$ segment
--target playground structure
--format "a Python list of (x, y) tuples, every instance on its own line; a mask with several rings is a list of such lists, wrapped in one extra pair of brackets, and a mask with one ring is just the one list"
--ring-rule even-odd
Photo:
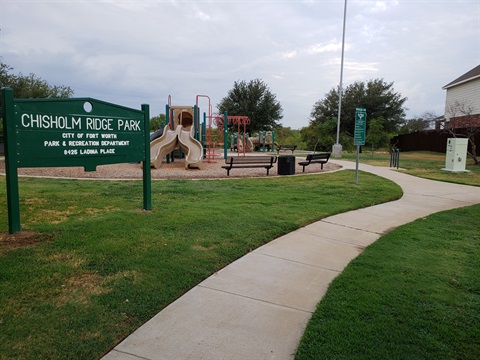
[[(248, 136), (246, 129), (251, 120), (246, 116), (230, 116), (226, 113), (222, 115), (213, 115), (209, 96), (204, 95), (196, 95), (196, 105), (190, 106), (172, 106), (170, 95), (166, 107), (166, 124), (164, 128), (157, 131), (151, 135), (151, 167), (160, 168), (164, 160), (168, 163), (174, 160), (175, 153), (181, 158), (185, 157), (185, 169), (196, 167), (200, 168), (203, 162), (216, 162), (216, 158), (226, 158), (228, 149), (236, 151), (239, 157), (242, 152), (245, 157), (247, 152), (258, 151), (274, 151), (274, 131), (263, 131), (252, 137)], [(208, 98), (208, 114), (203, 112), (203, 123), (200, 122), (200, 113), (199, 102), (200, 98)], [(228, 130), (229, 125), (237, 128), (236, 134), (229, 137)], [(221, 152), (223, 146), (223, 157)]]
[[(245, 150), (246, 152), (259, 151), (263, 152), (270, 151), (274, 151), (274, 147), (276, 144), (274, 141), (275, 131), (264, 131), (259, 133), (252, 137), (247, 135), (248, 136), (242, 136), (238, 133), (230, 135), (230, 150), (235, 151), (243, 152)], [(245, 149), (243, 148), (245, 143)]]
[(230, 136), (231, 142), (230, 148), (232, 151), (236, 151), (240, 153), (243, 152), (250, 152), (254, 151), (255, 147), (255, 146), (252, 140), (253, 138), (248, 136), (248, 132), (246, 135), (237, 133)]
[[(202, 128), (202, 138), (205, 149), (205, 161), (210, 163), (215, 162), (215, 156), (220, 157), (222, 153), (218, 152), (218, 151), (223, 142), (223, 132), (219, 131), (219, 124), (223, 124), (223, 117), (218, 115), (212, 115), (212, 108), (211, 103), (209, 97), (205, 95), (197, 95), (196, 102), (198, 107), (199, 98), (203, 97), (208, 99), (208, 115), (204, 114), (204, 120)], [(214, 132), (213, 125), (217, 125), (217, 131)]]
[(275, 138), (275, 132), (273, 131), (262, 131), (264, 132), (260, 132), (255, 136), (251, 138), (250, 139), (254, 146), (254, 150), (257, 151), (266, 152), (264, 151), (269, 151), (273, 152), (274, 151), (274, 147), (276, 144), (274, 140)]
[(151, 157), (151, 165), (155, 168), (161, 168), (164, 156), (169, 163), (170, 158), (173, 162), (173, 153), (175, 149), (179, 149), (179, 153), (181, 157), (185, 154), (185, 169), (195, 166), (200, 168), (203, 160), (203, 146), (197, 138), (199, 131), (199, 126), (195, 124), (195, 119), (199, 117), (197, 116), (198, 108), (195, 106), (170, 106), (170, 104), (166, 106), (167, 112), (167, 124), (164, 128), (162, 136), (152, 141), (150, 145)]
[[(259, 133), (252, 137), (246, 132), (246, 126), (250, 123), (250, 119), (245, 116), (227, 116), (226, 113), (224, 117), (216, 115), (214, 123), (218, 126), (218, 134), (224, 133), (224, 149), (228, 148), (232, 151), (236, 151), (238, 154), (255, 151), (274, 151), (274, 145), (276, 144), (274, 141), (275, 131), (264, 131)], [(227, 130), (224, 126), (225, 120), (226, 119), (227, 124), (237, 126), (237, 133), (229, 135), (230, 143), (228, 146), (227, 136), (228, 136)]]
[[(252, 121), (246, 116), (226, 116), (226, 123), (230, 125), (234, 125), (237, 127), (236, 146), (237, 153), (240, 154), (240, 152), (246, 153), (248, 148), (253, 150), (253, 144), (249, 140), (246, 131), (246, 126)], [(225, 127), (225, 118), (220, 128), (220, 125), (218, 130), (222, 130), (224, 134), (224, 139), (225, 157), (226, 159), (226, 150), (228, 146), (228, 127), (229, 126)], [(232, 144), (235, 142), (231, 141), (231, 148), (233, 148)], [(243, 126), (243, 134), (241, 130)], [(243, 145), (246, 144), (246, 146)]]

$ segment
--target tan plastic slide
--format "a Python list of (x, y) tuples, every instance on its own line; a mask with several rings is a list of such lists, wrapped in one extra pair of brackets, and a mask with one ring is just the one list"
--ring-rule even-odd
[(186, 155), (185, 162), (185, 170), (190, 166), (188, 165), (195, 164), (199, 169), (202, 163), (203, 155), (203, 147), (199, 141), (194, 138), (193, 133), (193, 126), (187, 127), (184, 128), (182, 125), (178, 125), (176, 130), (178, 135), (179, 145), (182, 150)]
[(150, 148), (151, 156), (151, 165), (155, 168), (160, 168), (162, 163), (163, 158), (168, 154), (174, 150), (177, 145), (177, 134), (175, 130), (170, 130), (168, 124), (164, 129), (162, 136), (158, 138), (151, 142)]
[(196, 164), (199, 168), (202, 163), (203, 155), (203, 147), (200, 142), (193, 137), (193, 127), (183, 128), (181, 124), (177, 126), (176, 130), (170, 130), (168, 124), (164, 129), (162, 136), (152, 141), (150, 146), (151, 158), (151, 166), (157, 169), (161, 167), (164, 157), (175, 149), (178, 144), (186, 156), (185, 161), (185, 166), (186, 170), (191, 164)]

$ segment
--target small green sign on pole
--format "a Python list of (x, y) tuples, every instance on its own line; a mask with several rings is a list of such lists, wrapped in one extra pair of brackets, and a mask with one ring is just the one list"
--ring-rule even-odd
[(362, 108), (356, 108), (355, 119), (354, 140), (354, 145), (358, 146), (363, 145), (365, 145), (366, 119), (367, 119), (366, 109)]
[(366, 122), (367, 118), (366, 108), (356, 108), (355, 117), (354, 139), (354, 143), (357, 147), (356, 158), (356, 184), (358, 184), (358, 178), (359, 158), (360, 146), (365, 145)]
[(95, 171), (98, 165), (132, 162), (143, 162), (144, 210), (151, 210), (151, 194), (149, 124), (149, 105), (142, 105), (142, 110), (133, 109), (90, 98), (44, 99), (14, 99), (13, 90), (4, 87), (1, 91), (2, 115), (4, 122), (8, 218), (9, 222), (9, 233), (20, 232), (20, 220), (18, 182), (18, 167), (61, 167), (82, 166), (87, 171)]

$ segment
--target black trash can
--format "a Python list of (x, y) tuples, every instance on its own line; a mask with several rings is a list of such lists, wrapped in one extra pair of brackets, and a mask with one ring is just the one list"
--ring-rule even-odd
[(278, 175), (294, 175), (295, 173), (295, 156), (283, 155), (278, 157), (278, 162), (277, 171)]

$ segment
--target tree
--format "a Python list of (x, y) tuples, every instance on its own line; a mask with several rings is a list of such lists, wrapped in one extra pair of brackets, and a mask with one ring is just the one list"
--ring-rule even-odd
[[(337, 119), (332, 117), (321, 123), (319, 123), (315, 126), (310, 125), (301, 129), (302, 142), (306, 144), (306, 149), (313, 151), (330, 151), (336, 140), (336, 135)], [(348, 136), (343, 133), (340, 133), (340, 141), (344, 150), (346, 151), (350, 151), (354, 150), (353, 138)]]
[(372, 149), (372, 155), (375, 148), (379, 148), (388, 145), (390, 138), (389, 134), (384, 131), (383, 123), (384, 125), (384, 119), (382, 118), (370, 119), (370, 125), (369, 130), (366, 135), (366, 143), (370, 145)]
[[(448, 115), (449, 119), (445, 126), (445, 131), (449, 132), (454, 137), (464, 137), (466, 136), (470, 145), (471, 151), (466, 150), (468, 154), (473, 160), (476, 166), (480, 164), (477, 154), (475, 141), (475, 137), (480, 133), (480, 114), (473, 114), (473, 106), (457, 100), (447, 106), (446, 115)], [(463, 129), (466, 134), (459, 134), (457, 129)]]
[(266, 84), (261, 79), (256, 79), (249, 82), (243, 81), (234, 82), (233, 88), (229, 91), (227, 96), (223, 98), (217, 106), (220, 113), (227, 111), (229, 116), (248, 116), (252, 122), (247, 126), (247, 131), (251, 133), (259, 131), (271, 130), (280, 125), (278, 122), (282, 117), (283, 110), (275, 95), (270, 90)]
[(302, 129), (302, 136), (307, 145), (307, 149), (315, 151), (327, 151), (332, 148), (335, 141), (336, 132), (335, 131), (337, 123), (336, 119), (332, 117), (321, 123), (317, 123), (316, 126), (312, 126), (306, 127)]
[(166, 115), (164, 114), (158, 114), (160, 115), (151, 118), (150, 121), (150, 131), (155, 131), (159, 129), (164, 128), (166, 124)]
[(408, 134), (420, 131), (428, 130), (432, 125), (435, 125), (435, 119), (439, 117), (433, 112), (426, 112), (419, 117), (417, 117), (410, 119), (406, 119), (401, 122), (399, 126), (398, 133), (399, 135)]
[(17, 75), (10, 73), (14, 69), (0, 61), (0, 87), (11, 87), (15, 98), (68, 98), (72, 96), (74, 92), (70, 87), (59, 85), (50, 85), (47, 81), (42, 79), (31, 73), (27, 77), (21, 73)]
[(305, 145), (302, 141), (301, 130), (292, 129), (289, 127), (278, 126), (275, 130), (275, 142), (279, 144), (297, 145), (297, 149), (301, 150), (305, 149)]
[[(405, 116), (404, 102), (408, 99), (393, 90), (393, 83), (387, 83), (382, 79), (376, 79), (365, 82), (356, 82), (346, 87), (342, 97), (342, 103), (340, 128), (340, 132), (351, 137), (353, 136), (355, 119), (355, 108), (365, 108), (367, 111), (367, 131), (368, 131), (370, 120), (382, 118), (384, 131), (388, 133), (394, 133), (402, 122)], [(332, 89), (325, 95), (325, 98), (318, 101), (314, 104), (311, 114), (310, 126), (314, 127), (318, 124), (331, 121), (332, 118), (337, 118), (338, 114), (338, 88)]]

